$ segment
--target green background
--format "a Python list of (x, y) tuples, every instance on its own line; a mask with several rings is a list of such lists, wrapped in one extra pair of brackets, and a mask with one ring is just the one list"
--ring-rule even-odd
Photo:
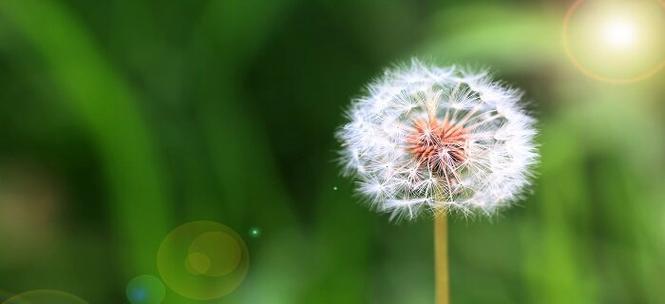
[[(238, 232), (247, 242), (252, 262), (246, 280), (233, 294), (211, 303), (433, 303), (432, 221), (426, 218), (414, 223), (389, 223), (387, 216), (371, 213), (353, 194), (353, 182), (339, 176), (333, 132), (343, 121), (343, 109), (382, 68), (418, 56), (437, 63), (491, 67), (498, 77), (524, 90), (538, 121), (541, 160), (532, 194), (517, 206), (493, 218), (454, 219), (450, 227), (452, 303), (665, 303), (665, 72), (630, 85), (608, 84), (584, 77), (565, 57), (559, 34), (568, 1), (497, 1), (213, 0), (172, 1), (0, 0), (0, 296), (44, 288), (64, 290), (94, 303), (126, 303), (125, 288), (130, 279), (143, 274), (157, 275), (156, 250), (168, 232), (183, 223), (203, 219), (221, 222)], [(207, 303), (189, 300), (167, 289), (166, 303)], [(262, 231), (257, 238), (248, 233), (255, 226)]]

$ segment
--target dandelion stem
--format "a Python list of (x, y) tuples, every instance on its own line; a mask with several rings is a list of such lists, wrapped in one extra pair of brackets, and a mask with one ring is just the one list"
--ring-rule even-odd
[(448, 251), (448, 231), (447, 216), (446, 211), (436, 214), (434, 225), (434, 244), (435, 266), (435, 292), (436, 304), (450, 304), (449, 285)]

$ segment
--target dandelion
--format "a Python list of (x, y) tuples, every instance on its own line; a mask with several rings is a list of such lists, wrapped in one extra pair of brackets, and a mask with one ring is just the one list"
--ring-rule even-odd
[(458, 212), (467, 215), (479, 214), (490, 215), (518, 200), (530, 182), (530, 169), (538, 158), (534, 141), (534, 121), (521, 106), (522, 92), (491, 80), (487, 72), (473, 72), (455, 67), (442, 68), (428, 65), (414, 59), (408, 66), (387, 70), (383, 76), (369, 85), (366, 95), (354, 100), (346, 114), (349, 121), (337, 131), (342, 147), (340, 159), (346, 175), (356, 176), (359, 191), (367, 200), (373, 209), (390, 214), (391, 220), (412, 220), (424, 213), (435, 214), (438, 237), (436, 247), (445, 251), (445, 215), (450, 212)]
[(342, 144), (341, 159), (346, 174), (357, 176), (359, 191), (367, 197), (371, 206), (380, 211), (390, 213), (392, 219), (414, 219), (424, 211), (458, 211), (464, 214), (490, 214), (518, 199), (530, 180), (530, 167), (538, 160), (533, 138), (536, 133), (533, 120), (520, 105), (521, 92), (491, 80), (485, 72), (475, 73), (452, 67), (448, 68), (430, 67), (414, 59), (410, 66), (386, 71), (384, 76), (370, 85), (366, 96), (354, 100), (347, 114), (350, 121), (338, 131), (337, 136)]

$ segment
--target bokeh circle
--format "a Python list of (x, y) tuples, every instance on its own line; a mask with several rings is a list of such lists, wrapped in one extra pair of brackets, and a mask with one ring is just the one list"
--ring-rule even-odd
[(65, 292), (54, 290), (33, 290), (12, 297), (1, 303), (4, 304), (87, 304), (87, 302), (74, 295)]
[(249, 265), (249, 254), (246, 244), (240, 236), (230, 228), (222, 224), (210, 221), (195, 221), (180, 226), (169, 233), (160, 246), (157, 256), (157, 265), (160, 275), (167, 286), (179, 294), (188, 298), (199, 300), (208, 300), (220, 298), (234, 291), (242, 282), (246, 276)]
[[(562, 40), (565, 53), (574, 66), (585, 75), (597, 80), (613, 83), (630, 83), (640, 81), (655, 75), (665, 67), (665, 53), (659, 51), (665, 48), (665, 33), (662, 20), (665, 13), (665, 1), (661, 0), (619, 1), (605, 1), (577, 0), (570, 6), (564, 17), (562, 32)], [(642, 53), (634, 50), (617, 56), (622, 50), (612, 53), (608, 45), (599, 44), (588, 36), (590, 31), (589, 24), (600, 26), (597, 19), (601, 16), (593, 16), (604, 6), (614, 5), (618, 3), (631, 5), (616, 8), (614, 13), (627, 14), (633, 10), (643, 13), (659, 14), (661, 18), (652, 16), (648, 18), (637, 14), (631, 18), (641, 23), (641, 29), (650, 31), (649, 35), (642, 37), (643, 42), (650, 42), (641, 47)], [(587, 26), (579, 25), (580, 21), (573, 22), (585, 4), (595, 5), (585, 17), (592, 21), (586, 21)], [(608, 67), (615, 67), (619, 69), (631, 70), (631, 72), (623, 75), (604, 71), (598, 70), (601, 65)], [(620, 62), (637, 62), (648, 57), (652, 58), (638, 68), (629, 66), (623, 67), (616, 65)], [(580, 50), (583, 49), (594, 49), (586, 52)], [(579, 36), (576, 40), (572, 36)], [(582, 40), (580, 37), (587, 34)], [(646, 20), (652, 20), (651, 24)], [(661, 21), (652, 22), (657, 19)]]
[(126, 293), (129, 302), (133, 304), (160, 304), (164, 299), (166, 294), (166, 290), (161, 280), (154, 276), (150, 275), (141, 275), (130, 280), (127, 286)]

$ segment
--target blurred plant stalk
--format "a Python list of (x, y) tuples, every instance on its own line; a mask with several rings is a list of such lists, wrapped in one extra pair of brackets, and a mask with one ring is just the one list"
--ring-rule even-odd
[(434, 245), (435, 267), (435, 304), (450, 304), (449, 278), (448, 251), (448, 231), (447, 216), (446, 212), (442, 212), (436, 215), (434, 223)]

